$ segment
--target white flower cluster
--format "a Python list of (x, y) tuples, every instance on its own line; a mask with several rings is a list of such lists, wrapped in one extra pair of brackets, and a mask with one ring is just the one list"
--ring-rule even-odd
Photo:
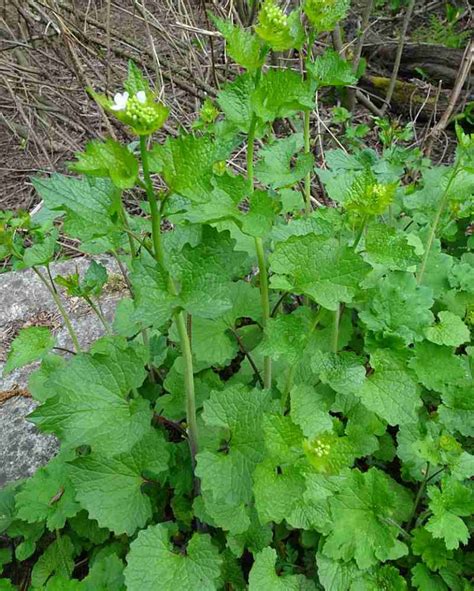
[[(111, 108), (114, 111), (125, 111), (127, 107), (130, 98), (128, 91), (123, 93), (116, 93), (114, 97), (114, 103)], [(147, 100), (145, 91), (140, 91), (136, 93), (134, 98), (141, 104), (145, 104)]]

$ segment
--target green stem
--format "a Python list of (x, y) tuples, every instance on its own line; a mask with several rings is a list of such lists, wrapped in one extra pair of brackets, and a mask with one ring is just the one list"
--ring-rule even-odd
[(103, 313), (100, 309), (93, 301), (90, 297), (86, 296), (84, 299), (86, 301), (97, 316), (102, 324), (106, 332), (106, 333), (111, 334), (111, 328), (105, 317)]
[(366, 228), (368, 223), (368, 219), (369, 218), (365, 217), (362, 222), (361, 226), (354, 242), (353, 249), (356, 250), (358, 246)]
[[(195, 466), (195, 457), (198, 452), (198, 435), (195, 396), (193, 363), (190, 339), (186, 327), (185, 311), (178, 311), (174, 316), (179, 335), (184, 364), (184, 381), (186, 397), (186, 408), (187, 430), (193, 470)], [(146, 146), (147, 138), (140, 135), (140, 144), (143, 172), (147, 195), (149, 201), (152, 220), (152, 234), (155, 257), (160, 266), (165, 269), (164, 253), (161, 238), (161, 216), (156, 197), (154, 192), (149, 170), (148, 153)], [(169, 286), (172, 293), (177, 296), (177, 289), (173, 279), (169, 276)]]
[(164, 255), (161, 240), (161, 215), (151, 178), (149, 169), (149, 165), (147, 145), (147, 136), (140, 136), (140, 148), (145, 185), (147, 197), (150, 206), (152, 229), (152, 237), (155, 256), (160, 265), (164, 268)]
[[(259, 270), (259, 277), (263, 322), (264, 330), (266, 327), (271, 315), (269, 296), (268, 278), (263, 241), (261, 237), (255, 237), (255, 245)], [(257, 122), (257, 118), (254, 113), (251, 120), (248, 136), (247, 157), (247, 177), (249, 185), (249, 194), (254, 193), (254, 150), (255, 134)], [(263, 374), (264, 388), (267, 389), (271, 388), (272, 374), (271, 358), (268, 356), (264, 356), (264, 370)]]
[[(263, 320), (263, 327), (266, 328), (271, 315), (270, 308), (269, 296), (268, 275), (266, 265), (263, 242), (261, 238), (255, 238), (255, 244), (259, 269), (260, 289), (261, 300)], [(267, 389), (271, 388), (272, 376), (272, 371), (271, 358), (268, 356), (264, 356), (264, 388)]]
[(246, 158), (247, 162), (247, 177), (249, 185), (249, 191), (251, 195), (254, 191), (254, 149), (255, 135), (257, 122), (257, 118), (255, 114), (252, 117), (248, 134), (248, 141)]
[(130, 241), (130, 237), (135, 239), (138, 243), (140, 247), (147, 251), (153, 257), (154, 257), (154, 253), (151, 247), (147, 245), (144, 239), (143, 239), (138, 235), (132, 231), (124, 227), (124, 231), (129, 235), (129, 239)]
[[(309, 154), (311, 152), (310, 137), (310, 120), (311, 112), (308, 110), (304, 112), (304, 148), (305, 154)], [(305, 178), (304, 188), (305, 200), (305, 210), (306, 216), (310, 214), (312, 209), (311, 204), (311, 172), (308, 172)]]
[(441, 198), (428, 238), (425, 248), (424, 256), (417, 276), (417, 284), (420, 285), (423, 279), (424, 274), (426, 270), (426, 266), (436, 234), (439, 224), (442, 215), (447, 202), (450, 188), (458, 172), (460, 165), (459, 159), (451, 173), (445, 190)]
[(64, 307), (60, 297), (58, 293), (55, 288), (54, 284), (50, 284), (36, 267), (32, 267), (33, 270), (49, 292), (55, 303), (64, 321), (67, 330), (73, 343), (76, 353), (80, 353), (81, 349), (76, 332), (75, 332), (66, 309)]
[(194, 471), (195, 457), (198, 452), (198, 431), (196, 414), (193, 363), (190, 339), (186, 327), (185, 311), (180, 311), (175, 314), (175, 320), (178, 330), (184, 363), (184, 374), (186, 397), (186, 412), (189, 442)]
[(251, 355), (245, 348), (241, 338), (236, 331), (232, 329), (232, 333), (233, 333), (238, 343), (239, 347), (241, 351), (246, 357), (254, 372), (256, 378), (259, 383), (261, 388), (264, 388), (264, 383), (262, 379), (259, 371)]
[(426, 470), (424, 476), (423, 480), (420, 485), (418, 489), (417, 493), (409, 519), (408, 519), (406, 528), (409, 533), (412, 528), (412, 524), (414, 520), (417, 510), (428, 481), (429, 480), (430, 462), (427, 462)]

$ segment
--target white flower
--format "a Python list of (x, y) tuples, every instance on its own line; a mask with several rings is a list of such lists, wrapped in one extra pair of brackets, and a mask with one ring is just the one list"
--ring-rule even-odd
[(129, 93), (125, 91), (122, 95), (121, 93), (116, 93), (114, 97), (114, 104), (110, 107), (114, 111), (124, 111), (126, 108), (129, 97)]
[(142, 90), (136, 93), (136, 99), (137, 99), (139, 103), (144, 104), (147, 102), (147, 99), (145, 91)]

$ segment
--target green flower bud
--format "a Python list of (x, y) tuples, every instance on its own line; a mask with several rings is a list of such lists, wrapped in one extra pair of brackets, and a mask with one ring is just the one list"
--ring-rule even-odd
[(217, 118), (219, 114), (218, 110), (210, 99), (206, 98), (202, 106), (200, 113), (200, 118), (202, 122), (208, 124), (212, 124)]
[(351, 187), (349, 197), (344, 204), (347, 211), (355, 218), (365, 218), (383, 214), (394, 199), (397, 185), (396, 183), (384, 184), (377, 182), (373, 175), (369, 170), (358, 176)]
[(354, 459), (354, 453), (348, 438), (344, 436), (340, 437), (336, 434), (332, 432), (327, 432), (321, 434), (313, 439), (304, 441), (303, 446), (306, 456), (313, 467), (319, 472), (329, 474), (337, 474), (343, 467), (351, 465)]
[(255, 29), (257, 35), (269, 45), (273, 49), (277, 51), (284, 51), (294, 47), (299, 47), (303, 39), (299, 15), (298, 11), (293, 11), (290, 15), (286, 15), (282, 9), (276, 4), (275, 0), (265, 0), (258, 15), (258, 23)]

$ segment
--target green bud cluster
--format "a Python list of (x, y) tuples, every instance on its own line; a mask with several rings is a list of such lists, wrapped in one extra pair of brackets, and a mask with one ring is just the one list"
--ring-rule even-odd
[(393, 200), (395, 192), (395, 188), (394, 185), (388, 185), (377, 183), (372, 186), (368, 196), (368, 201), (370, 205), (372, 210), (377, 214), (382, 214), (388, 206)]
[(220, 162), (216, 162), (213, 166), (213, 171), (216, 175), (221, 176), (225, 174), (227, 167), (227, 162), (225, 161), (218, 161)]
[(203, 122), (210, 124), (214, 122), (217, 118), (219, 114), (219, 111), (209, 99), (206, 99), (202, 106), (200, 113), (200, 117)]
[(472, 326), (474, 326), (474, 309), (470, 309), (472, 310), (469, 310), (466, 316), (467, 323)]
[(448, 433), (445, 433), (440, 436), (439, 443), (441, 449), (447, 452), (452, 452), (456, 453), (461, 454), (462, 450), (462, 446), (453, 436)]
[(396, 189), (396, 184), (384, 184), (376, 182), (372, 175), (364, 173), (355, 180), (351, 188), (350, 198), (345, 203), (346, 210), (357, 217), (361, 217), (374, 216), (383, 214), (394, 198)]
[(317, 438), (312, 442), (311, 447), (311, 451), (316, 455), (321, 458), (321, 457), (329, 455), (330, 451), (330, 445)]
[(142, 104), (135, 95), (128, 100), (125, 114), (130, 120), (133, 127), (151, 127), (159, 117), (159, 115), (153, 105), (148, 103)]
[(266, 0), (262, 7), (261, 14), (261, 20), (265, 20), (267, 25), (277, 30), (286, 28), (288, 25), (288, 20), (286, 15), (281, 8), (276, 5), (272, 0)]

